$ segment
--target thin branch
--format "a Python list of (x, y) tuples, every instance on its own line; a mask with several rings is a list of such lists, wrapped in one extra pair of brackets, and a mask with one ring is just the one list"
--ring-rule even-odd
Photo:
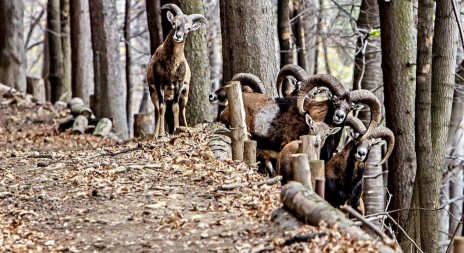
[(463, 48), (464, 48), (464, 37), (458, 13), (456, 7), (455, 1), (453, 0), (451, 0), (452, 6), (453, 6), (453, 10), (456, 20), (458, 27), (460, 37)]
[(423, 253), (424, 253), (416, 243), (406, 232), (395, 220), (395, 219), (388, 214), (386, 214), (389, 219), (398, 227), (411, 242), (417, 249), (418, 250)]

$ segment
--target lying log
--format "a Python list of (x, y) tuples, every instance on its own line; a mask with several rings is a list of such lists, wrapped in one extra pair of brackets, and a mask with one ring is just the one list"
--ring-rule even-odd
[(87, 117), (83, 116), (84, 115), (79, 115), (79, 116), (75, 118), (71, 131), (74, 134), (84, 134), (86, 130), (88, 125), (88, 121)]
[[(333, 207), (318, 195), (301, 184), (297, 182), (292, 181), (282, 187), (281, 196), (281, 200), (286, 208), (301, 218), (305, 222), (311, 225), (317, 226), (322, 220), (330, 227), (335, 227), (344, 232), (350, 234), (351, 238), (357, 240), (376, 241), (364, 231), (355, 225), (353, 221), (349, 220), (341, 211)], [(388, 245), (378, 240), (376, 243), (381, 253), (399, 252), (402, 250), (396, 245)]]
[(152, 124), (152, 113), (136, 113), (138, 114), (134, 114), (134, 136), (137, 137), (143, 137), (153, 135), (154, 131), (154, 124)]
[(71, 99), (68, 103), (69, 108), (72, 108), (74, 105), (79, 104), (83, 105), (85, 104), (83, 100), (79, 97), (75, 97)]
[(106, 118), (101, 118), (103, 119), (100, 119), (93, 133), (94, 136), (107, 136), (110, 132), (112, 128), (112, 122), (110, 119)]
[(76, 103), (71, 108), (71, 114), (75, 117), (79, 116), (77, 115), (82, 115), (86, 117), (91, 117), (92, 113), (91, 109), (85, 105), (84, 104)]

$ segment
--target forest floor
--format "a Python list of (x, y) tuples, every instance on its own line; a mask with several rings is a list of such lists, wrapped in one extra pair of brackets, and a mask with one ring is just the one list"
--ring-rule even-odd
[[(58, 132), (57, 127), (69, 114), (69, 110), (59, 110), (49, 104), (37, 104), (21, 94), (0, 94), (0, 252), (7, 252), (297, 252), (378, 252), (371, 242), (353, 241), (346, 234), (324, 227), (301, 226), (295, 229), (285, 231), (270, 220), (271, 213), (280, 206), (280, 184), (220, 191), (218, 186), (239, 182), (257, 182), (267, 179), (253, 168), (238, 162), (217, 160), (212, 154), (207, 143), (213, 131), (210, 124), (202, 124), (183, 133), (159, 140), (136, 140), (123, 144), (118, 144), (108, 138), (102, 138), (89, 135), (72, 135), (68, 132)], [(324, 234), (307, 242), (285, 245), (286, 240), (300, 234), (307, 234), (319, 231)]]

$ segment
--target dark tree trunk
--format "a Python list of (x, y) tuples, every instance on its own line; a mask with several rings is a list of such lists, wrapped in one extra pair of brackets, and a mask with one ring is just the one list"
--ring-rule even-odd
[(60, 0), (60, 9), (61, 31), (61, 37), (63, 60), (63, 84), (66, 91), (66, 96), (64, 97), (64, 101), (69, 101), (72, 97), (72, 91), (71, 87), (72, 79), (71, 71), (72, 67), (71, 54), (71, 49), (70, 26), (70, 16), (69, 18), (70, 11), (69, 0)]
[(295, 27), (294, 31), (295, 39), (295, 45), (297, 49), (297, 61), (299, 66), (300, 66), (308, 72), (307, 63), (306, 44), (305, 31), (303, 23), (304, 20), (302, 15), (299, 13), (303, 11), (302, 8), (304, 2), (301, 0), (293, 0), (293, 18), (296, 18), (294, 27)]
[(273, 42), (276, 33), (273, 16), (273, 5), (271, 1), (265, 0), (250, 1), (236, 0), (228, 0), (226, 1), (221, 1), (221, 27), (223, 47), (224, 71), (224, 81), (229, 81), (234, 74), (241, 72), (245, 72), (254, 74), (261, 78), (266, 87), (266, 94), (276, 97), (277, 93), (275, 85), (278, 66), (276, 55), (277, 51)]
[[(389, 160), (389, 179), (388, 184), (389, 190), (392, 195), (391, 203), (389, 209), (394, 210), (398, 209), (409, 208), (411, 201), (413, 186), (416, 170), (416, 162), (414, 128), (414, 120), (415, 114), (414, 110), (415, 90), (415, 68), (416, 58), (413, 2), (406, 0), (399, 0), (391, 1), (379, 0), (381, 31), (382, 57), (382, 65), (385, 95), (386, 121), (387, 127), (391, 129), (396, 136), (395, 148)], [(407, 217), (407, 212), (400, 212), (398, 217), (399, 225), (404, 227)]]
[(150, 38), (150, 51), (151, 55), (153, 55), (157, 47), (163, 43), (163, 33), (162, 26), (161, 5), (160, 0), (145, 0), (146, 9), (147, 17), (148, 27)]
[(47, 19), (48, 35), (49, 57), (49, 73), (48, 78), (50, 83), (51, 95), (51, 102), (55, 102), (59, 100), (66, 92), (66, 88), (64, 84), (63, 76), (64, 72), (61, 34), (60, 11), (60, 0), (48, 0), (47, 7)]
[(24, 13), (24, 6), (23, 1), (0, 0), (0, 79), (0, 83), (10, 86), (18, 90), (25, 92), (27, 87), (26, 84), (26, 59), (24, 47), (23, 31), (24, 29), (23, 21)]
[(70, 12), (71, 10), (71, 35), (72, 57), (72, 91), (73, 97), (80, 97), (88, 106), (89, 104), (90, 88), (94, 87), (94, 81), (93, 58), (91, 38), (90, 16), (89, 11), (89, 1), (71, 1)]
[(91, 0), (90, 5), (92, 36), (92, 45), (94, 53), (98, 59), (95, 65), (97, 79), (96, 82), (97, 98), (95, 102), (96, 112), (96, 116), (112, 118), (114, 127), (117, 134), (121, 139), (128, 139), (128, 134), (126, 108), (126, 93), (125, 82), (121, 82), (121, 72), (122, 70), (119, 55), (119, 36), (118, 32), (115, 1), (109, 0), (95, 1)]
[(124, 31), (125, 47), (126, 50), (125, 55), (126, 62), (125, 66), (126, 86), (127, 99), (126, 100), (126, 109), (129, 138), (132, 138), (133, 118), (133, 114), (131, 106), (132, 106), (132, 89), (131, 70), (132, 62), (131, 55), (130, 34), (131, 4), (131, 0), (126, 0), (125, 5)]
[(317, 15), (318, 17), (316, 0), (306, 0), (306, 5), (305, 10), (310, 10), (303, 16), (304, 22), (304, 26), (306, 42), (306, 47), (307, 67), (306, 69), (309, 75), (315, 74), (316, 59), (317, 53), (316, 55), (317, 43)]
[(291, 36), (292, 34), (290, 28), (290, 17), (289, 8), (290, 0), (278, 0), (278, 34), (280, 46), (280, 68), (288, 64), (293, 64), (293, 53), (291, 47)]

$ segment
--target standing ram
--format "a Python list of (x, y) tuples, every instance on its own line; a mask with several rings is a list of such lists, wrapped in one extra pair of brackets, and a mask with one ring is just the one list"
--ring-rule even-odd
[(187, 104), (191, 74), (190, 68), (184, 54), (185, 41), (189, 32), (199, 29), (202, 23), (207, 25), (208, 21), (203, 15), (197, 14), (185, 15), (179, 7), (173, 4), (164, 4), (161, 9), (167, 10), (167, 19), (172, 24), (172, 28), (163, 43), (156, 50), (149, 63), (147, 71), (147, 81), (149, 86), (150, 96), (155, 108), (155, 118), (156, 122), (155, 129), (155, 137), (161, 136), (165, 136), (165, 119), (170, 133), (180, 125), (187, 126), (185, 114), (185, 108)]
[(375, 146), (383, 144), (382, 138), (387, 142), (387, 151), (384, 157), (376, 166), (379, 166), (386, 162), (393, 150), (395, 142), (394, 134), (387, 127), (376, 127), (373, 131), (357, 136), (350, 131), (350, 135), (354, 138), (345, 145), (342, 151), (334, 155), (332, 159), (325, 165), (326, 187), (325, 198), (333, 207), (338, 207), (346, 203), (356, 209), (363, 213), (363, 206), (360, 202), (363, 189), (363, 180), (364, 171), (367, 165), (367, 160), (370, 150)]

